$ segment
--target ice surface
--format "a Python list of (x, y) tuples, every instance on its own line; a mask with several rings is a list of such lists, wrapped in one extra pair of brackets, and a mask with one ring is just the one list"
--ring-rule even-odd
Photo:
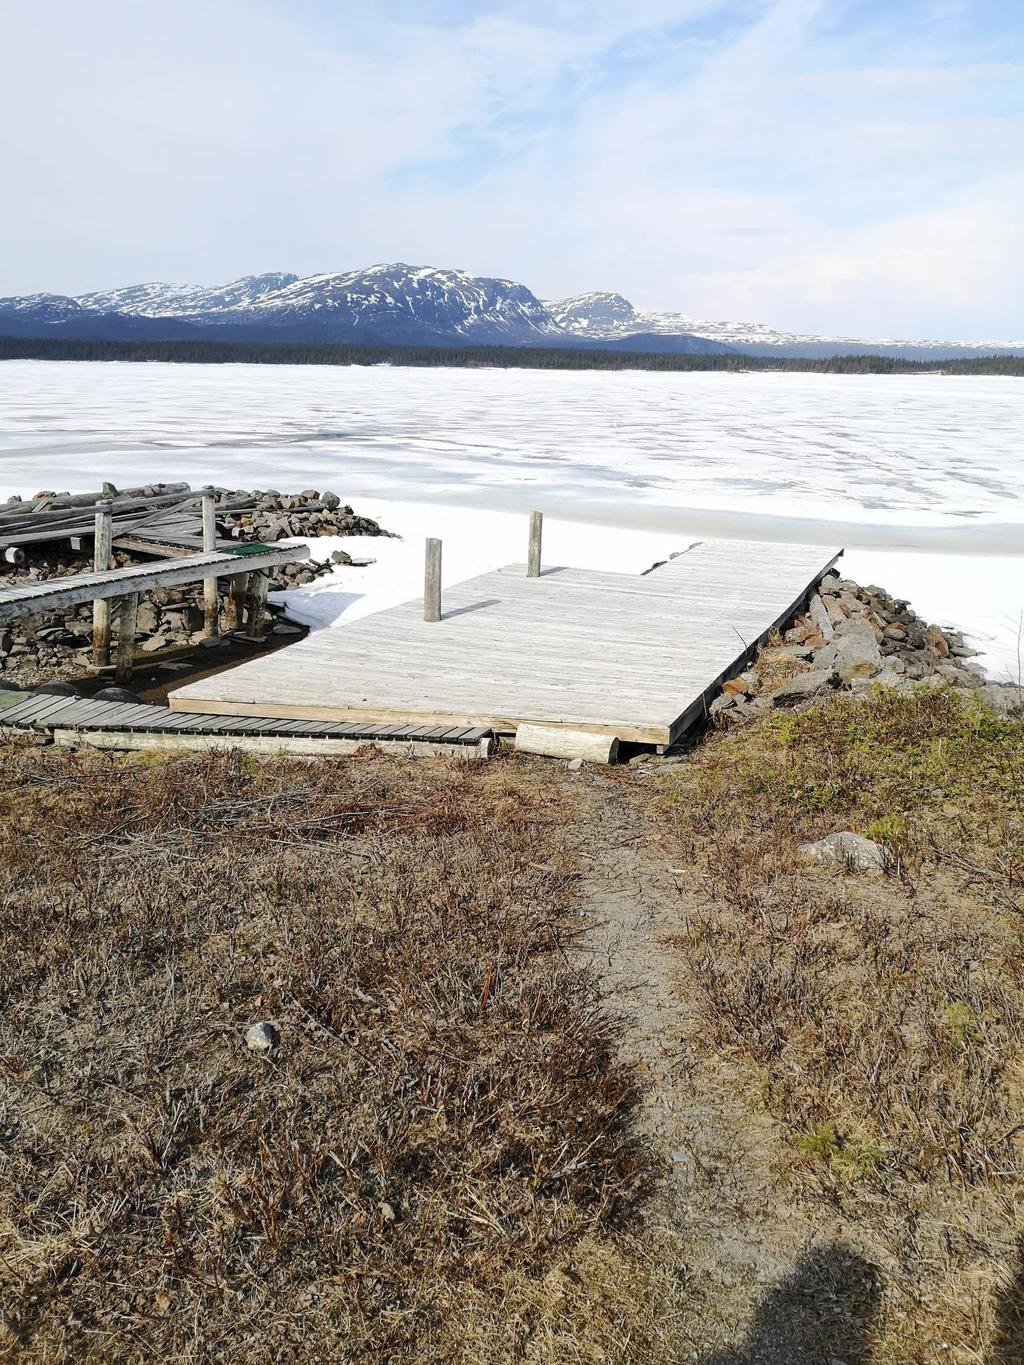
[(368, 570), (346, 568), (290, 599), (293, 611), (316, 624), (338, 623), (421, 590), (423, 536), (442, 535), (447, 582), (525, 557), (524, 510), (535, 506), (546, 511), (545, 561), (634, 571), (703, 535), (845, 543), (849, 574), (909, 597), (923, 616), (967, 628), (987, 644), (986, 663), (996, 677), (1016, 672), (1024, 585), (1024, 383), (1014, 378), (621, 372), (16, 362), (0, 365), (0, 494), (174, 478), (244, 487), (330, 488), (405, 537), (403, 542), (372, 539), (356, 547), (379, 561)]

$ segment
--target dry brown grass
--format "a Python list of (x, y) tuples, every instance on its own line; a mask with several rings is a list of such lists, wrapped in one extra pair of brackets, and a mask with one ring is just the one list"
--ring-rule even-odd
[[(631, 1074), (616, 1061), (616, 1033), (588, 976), (571, 966), (573, 872), (563, 842), (567, 798), (520, 763), (402, 762), (371, 753), (341, 762), (259, 764), (232, 754), (142, 763), (7, 744), (1, 757), (0, 935), (5, 949), (0, 1004), (0, 1355), (16, 1360), (173, 1361), (476, 1360), (536, 1359), (655, 1360), (613, 1306), (634, 1279), (653, 1284), (637, 1254), (608, 1240), (630, 1217), (652, 1182), (651, 1162), (632, 1129), (637, 1097)], [(573, 1255), (615, 1266), (577, 1333), (578, 1355), (540, 1349), (564, 1308), (546, 1275), (571, 1296)], [(275, 1059), (247, 1051), (242, 1032), (254, 1020), (275, 1020), (282, 1042)]]
[[(697, 1003), (699, 1024), (689, 1042), (709, 1060), (724, 1053), (747, 1069), (750, 1104), (777, 1122), (776, 1162), (782, 1178), (796, 1182), (879, 1268), (885, 1289), (874, 1349), (880, 1361), (1002, 1361), (983, 1349), (994, 1333), (995, 1287), (1010, 1271), (1024, 1190), (1024, 719), (1000, 719), (945, 690), (900, 694), (881, 690), (863, 699), (838, 698), (716, 739), (661, 780), (660, 811), (675, 859), (693, 866), (696, 905), (680, 925), (685, 990)], [(798, 843), (845, 828), (887, 841), (893, 852), (892, 874), (881, 882), (805, 866), (795, 855)]]

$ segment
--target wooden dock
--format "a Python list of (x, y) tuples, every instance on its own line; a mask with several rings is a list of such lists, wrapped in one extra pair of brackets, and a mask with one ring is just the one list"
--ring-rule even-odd
[(717, 540), (700, 544), (644, 576), (550, 567), (531, 577), (523, 565), (509, 566), (445, 589), (440, 620), (424, 620), (424, 603), (418, 599), (336, 628), (320, 630), (292, 647), (181, 688), (171, 695), (171, 709), (206, 714), (415, 725), (475, 726), (507, 734), (526, 722), (604, 734), (629, 742), (668, 746), (702, 715), (719, 684), (746, 664), (761, 640), (791, 615), (843, 551), (830, 547)]

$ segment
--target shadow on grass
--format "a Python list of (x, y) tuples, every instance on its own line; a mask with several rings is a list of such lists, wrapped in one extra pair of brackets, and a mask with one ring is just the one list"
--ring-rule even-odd
[(987, 1365), (1024, 1365), (1024, 1234), (1018, 1240), (1012, 1277), (997, 1295), (995, 1327)]
[(797, 1265), (796, 1269), (766, 1295), (754, 1318), (746, 1340), (736, 1348), (701, 1359), (701, 1365), (830, 1365), (866, 1365), (870, 1358), (870, 1332), (878, 1305), (878, 1286), (876, 1272), (865, 1260), (837, 1244), (816, 1250)]

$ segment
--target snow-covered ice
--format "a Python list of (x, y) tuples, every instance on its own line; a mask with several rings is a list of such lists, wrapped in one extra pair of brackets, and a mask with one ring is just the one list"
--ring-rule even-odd
[[(44, 487), (80, 489), (172, 477), (242, 487), (329, 487), (404, 538), (358, 542), (356, 549), (378, 560), (370, 569), (345, 568), (290, 598), (292, 612), (315, 625), (336, 625), (420, 591), (424, 536), (444, 539), (445, 582), (525, 557), (525, 510), (545, 510), (545, 561), (635, 571), (704, 535), (844, 543), (846, 572), (907, 597), (928, 618), (967, 628), (984, 649), (993, 676), (1016, 675), (1024, 590), (1024, 381), (999, 377), (685, 373), (77, 363), (15, 362), (0, 365), (0, 497)], [(317, 554), (335, 546), (318, 540)]]

